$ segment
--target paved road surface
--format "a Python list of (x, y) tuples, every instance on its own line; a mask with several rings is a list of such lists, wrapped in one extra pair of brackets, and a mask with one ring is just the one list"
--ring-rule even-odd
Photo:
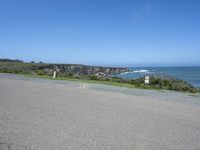
[(195, 95), (185, 94), (174, 92), (142, 90), (136, 90), (99, 85), (78, 83), (74, 82), (55, 81), (36, 79), (25, 79), (7, 75), (0, 75), (0, 150), (23, 150), (27, 150), (31, 149), (36, 150), (65, 150), (69, 149), (78, 150), (147, 150), (200, 150), (200, 95)]

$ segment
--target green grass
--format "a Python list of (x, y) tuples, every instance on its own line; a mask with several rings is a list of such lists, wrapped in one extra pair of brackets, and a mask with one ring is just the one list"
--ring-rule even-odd
[(0, 62), (0, 72), (3, 73), (12, 73), (19, 74), (17, 73), (22, 74), (30, 74), (36, 71), (41, 67), (44, 67), (48, 65), (48, 64), (31, 63), (30, 63), (14, 62)]
[(107, 85), (118, 86), (122, 87), (135, 88), (135, 86), (133, 85), (131, 85), (127, 83), (121, 83), (110, 81), (93, 80), (87, 79), (78, 79), (71, 77), (58, 77), (55, 79), (54, 79), (50, 76), (44, 75), (38, 75), (22, 74), (18, 74), (20, 75), (27, 76), (25, 77), (38, 78), (49, 79), (54, 80), (64, 80), (69, 81), (82, 82), (87, 83), (102, 84)]

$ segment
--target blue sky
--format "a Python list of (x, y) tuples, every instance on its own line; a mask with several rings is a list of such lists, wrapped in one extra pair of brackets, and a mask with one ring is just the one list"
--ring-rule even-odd
[(10, 58), (21, 59), (25, 61), (39, 61), (57, 63), (74, 63), (94, 65), (119, 66), (169, 66), (200, 65), (200, 0), (0, 0), (0, 58)]

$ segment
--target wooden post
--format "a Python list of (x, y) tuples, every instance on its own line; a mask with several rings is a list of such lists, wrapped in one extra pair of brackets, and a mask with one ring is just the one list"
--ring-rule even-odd
[(57, 71), (54, 71), (53, 74), (53, 78), (54, 80), (57, 76)]
[(150, 83), (149, 79), (151, 78), (149, 76), (145, 76), (145, 84), (149, 84)]

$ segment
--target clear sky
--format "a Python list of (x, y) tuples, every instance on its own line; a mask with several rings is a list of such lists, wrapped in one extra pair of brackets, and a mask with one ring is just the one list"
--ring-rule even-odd
[(0, 58), (10, 58), (21, 59), (25, 61), (39, 61), (57, 63), (74, 63), (95, 65), (126, 66), (166, 66), (189, 65), (200, 65), (200, 0), (0, 0)]

